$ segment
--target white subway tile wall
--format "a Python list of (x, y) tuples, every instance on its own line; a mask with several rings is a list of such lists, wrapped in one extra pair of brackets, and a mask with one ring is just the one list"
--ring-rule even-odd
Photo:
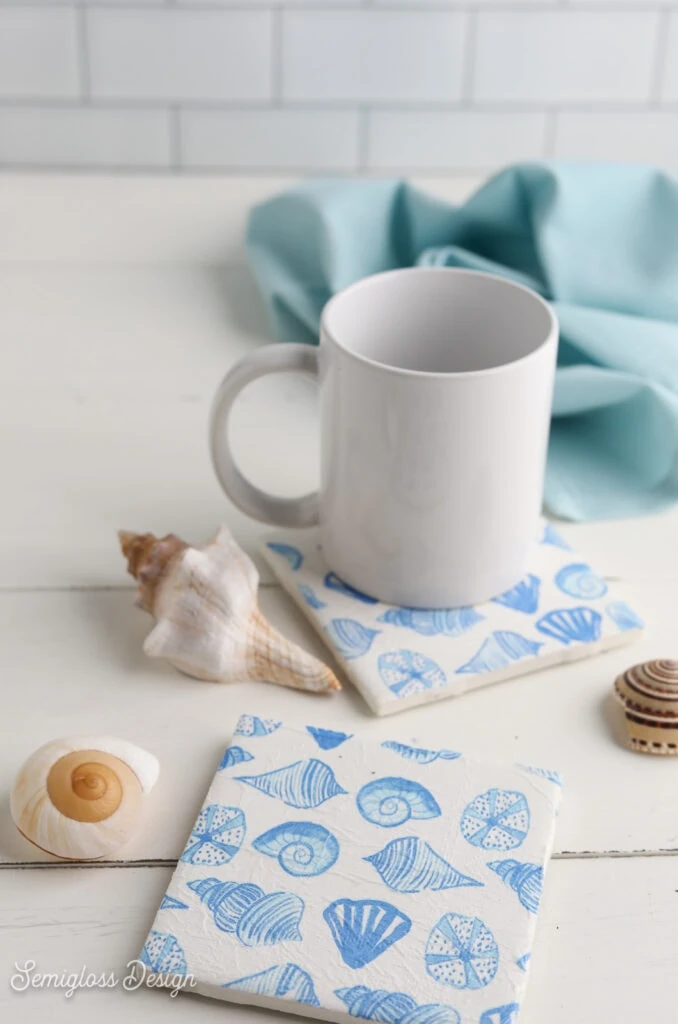
[(652, 163), (678, 173), (678, 0), (409, 0), (37, 0), (0, 0), (0, 168), (148, 169), (168, 172), (421, 173), (487, 173), (514, 161), (554, 158)]

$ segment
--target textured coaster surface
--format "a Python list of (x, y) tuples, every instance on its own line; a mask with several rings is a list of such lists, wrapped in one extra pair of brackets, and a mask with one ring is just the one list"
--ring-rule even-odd
[(279, 580), (333, 651), (348, 676), (375, 714), (384, 715), (412, 706), (461, 694), (474, 688), (568, 661), (586, 657), (631, 641), (642, 631), (643, 621), (621, 596), (571, 549), (550, 523), (544, 523), (527, 576), (512, 590), (479, 606), (448, 610), (417, 610), (386, 605), (347, 586), (328, 568), (317, 540), (311, 533), (295, 547), (281, 539), (271, 538), (261, 550)]
[(452, 750), (409, 746), (396, 740), (378, 743), (319, 727), (293, 728), (245, 714), (240, 718), (159, 910), (140, 958), (150, 971), (195, 980), (195, 991), (220, 999), (265, 1006), (331, 1021), (360, 1019), (398, 1024), (514, 1024), (523, 994), (546, 861), (551, 851), (561, 781), (555, 771), (474, 761)]

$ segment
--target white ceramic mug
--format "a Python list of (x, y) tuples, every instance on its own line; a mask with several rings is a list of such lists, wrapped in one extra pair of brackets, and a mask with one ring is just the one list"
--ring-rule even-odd
[[(319, 349), (292, 344), (268, 346), (241, 360), (228, 372), (215, 397), (210, 426), (213, 463), (226, 494), (246, 513), (265, 522), (288, 527), (319, 525), (326, 562), (346, 583), (385, 602), (415, 607), (452, 607), (478, 603), (506, 591), (523, 576), (536, 535), (541, 505), (558, 335), (557, 320), (548, 304), (527, 288), (485, 273), (447, 268), (409, 268), (367, 277), (333, 297), (323, 309)], [(247, 481), (235, 465), (228, 443), (228, 416), (240, 389), (266, 373), (295, 370), (317, 377), (320, 389), (321, 427), (321, 483), (319, 491), (294, 500), (271, 497)]]

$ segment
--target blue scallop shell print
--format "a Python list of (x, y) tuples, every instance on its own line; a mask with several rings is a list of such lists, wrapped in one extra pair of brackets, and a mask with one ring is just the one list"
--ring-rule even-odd
[(550, 769), (546, 769), (534, 766), (522, 764), (516, 766), (529, 773), (546, 779), (554, 783), (555, 785), (562, 786), (563, 782), (562, 776), (558, 771)]
[(394, 891), (408, 893), (420, 892), (428, 889), (436, 891), (467, 886), (481, 886), (482, 883), (458, 871), (442, 857), (425, 841), (417, 837), (404, 837), (392, 840), (380, 851), (363, 859), (372, 864), (385, 884)]
[(387, 901), (339, 899), (333, 902), (322, 913), (343, 960), (351, 969), (358, 969), (373, 961), (410, 931), (412, 920)]
[(186, 957), (184, 951), (174, 934), (152, 930), (148, 937), (140, 955), (140, 961), (148, 968), (155, 973), (165, 973), (174, 975), (185, 976), (188, 971)]
[(424, 691), (443, 687), (447, 682), (445, 673), (437, 663), (423, 654), (410, 650), (403, 649), (379, 655), (377, 666), (380, 677), (387, 687), (399, 698), (405, 698)]
[(329, 589), (367, 604), (373, 605), (378, 603), (376, 599), (359, 591), (343, 581), (334, 572), (328, 572), (324, 578), (324, 585)]
[(175, 910), (184, 909), (188, 909), (188, 904), (185, 903), (173, 897), (166, 894), (162, 900), (159, 909), (171, 909)]
[(294, 963), (286, 963), (273, 966), (258, 973), (241, 978), (225, 984), (222, 988), (232, 988), (245, 993), (275, 997), (311, 1006), (319, 1006), (320, 1002), (315, 991), (312, 978), (307, 972)]
[(518, 660), (537, 654), (543, 644), (529, 639), (517, 633), (510, 631), (495, 631), (483, 643), (477, 652), (471, 659), (456, 670), (456, 674), (479, 674), (496, 671), (505, 667)]
[(212, 914), (217, 928), (226, 933), (234, 933), (242, 944), (249, 947), (274, 945), (284, 941), (301, 941), (302, 937), (299, 927), (305, 905), (303, 900), (294, 893), (278, 891), (266, 894), (262, 888), (253, 883), (222, 882), (215, 877), (188, 882), (188, 887), (196, 893)]
[(555, 610), (550, 612), (537, 621), (536, 627), (541, 633), (566, 645), (578, 642), (586, 643), (595, 641), (600, 638), (602, 625), (602, 617), (598, 612), (587, 606)]
[(605, 609), (608, 616), (620, 631), (626, 631), (644, 628), (644, 622), (640, 617), (629, 605), (622, 601), (609, 602)]
[(189, 838), (185, 849), (180, 859), (184, 862), (200, 865), (220, 865), (228, 862), (236, 855), (242, 844), (246, 830), (246, 821), (244, 813), (240, 808), (218, 804), (212, 804), (202, 809)]
[(270, 829), (253, 840), (252, 845), (258, 851), (278, 860), (280, 866), (287, 874), (297, 877), (321, 875), (334, 865), (339, 855), (340, 849), (337, 839), (327, 828), (316, 823), (305, 821), (290, 821)]
[(537, 576), (530, 574), (516, 585), (499, 596), (492, 599), (493, 603), (499, 604), (525, 614), (532, 614), (536, 612), (539, 604), (540, 580)]
[(460, 823), (460, 830), (465, 839), (474, 846), (487, 850), (497, 850), (501, 851), (513, 849), (521, 845), (530, 829), (531, 818), (528, 801), (522, 792), (493, 788), (473, 798), (463, 811)]
[(437, 610), (402, 608), (391, 608), (378, 617), (377, 621), (410, 629), (419, 634), (425, 636), (444, 635), (450, 637), (458, 637), (485, 619), (474, 607), (463, 607), (458, 609), (447, 609)]
[(574, 598), (588, 600), (594, 600), (605, 596), (608, 590), (607, 583), (586, 564), (582, 563), (574, 563), (561, 568), (555, 576), (556, 586), (564, 593)]
[(282, 724), (282, 722), (269, 719), (265, 719), (249, 715), (241, 715), (239, 719), (233, 735), (252, 737), (259, 737), (268, 735), (276, 731)]
[(238, 764), (249, 761), (253, 759), (253, 755), (243, 748), (236, 745), (232, 745), (227, 748), (218, 767), (218, 770), (223, 770)]
[(430, 932), (426, 945), (425, 964), (428, 974), (440, 983), (458, 989), (476, 990), (487, 986), (496, 975), (499, 963), (499, 950), (493, 934), (483, 921), (476, 917), (469, 917), (454, 913), (447, 913), (437, 923)]
[(480, 1019), (479, 1024), (517, 1024), (518, 1014), (520, 1008), (518, 1003), (510, 1003), (490, 1009), (482, 1013)]
[(303, 562), (303, 555), (297, 548), (291, 545), (283, 543), (270, 542), (266, 545), (271, 551), (285, 559), (292, 570), (295, 571), (299, 569)]
[(298, 589), (303, 599), (308, 606), (313, 609), (318, 610), (326, 607), (328, 605), (318, 597), (312, 587), (307, 584), (299, 584)]
[(543, 880), (543, 869), (541, 865), (532, 863), (522, 863), (512, 858), (500, 861), (490, 861), (487, 866), (499, 876), (517, 894), (521, 904), (531, 913), (537, 914), (542, 892)]
[(370, 649), (375, 638), (380, 631), (366, 627), (358, 621), (350, 618), (335, 618), (324, 628), (331, 642), (340, 654), (347, 659), (353, 659), (365, 655)]
[(440, 816), (441, 812), (439, 805), (428, 789), (415, 781), (399, 777), (384, 777), (369, 782), (361, 788), (356, 798), (358, 810), (365, 820), (385, 828), (396, 827), (411, 819), (427, 819)]
[(324, 750), (333, 749), (351, 738), (353, 734), (348, 734), (338, 731), (309, 726), (306, 729), (316, 742), (319, 747)]
[(572, 551), (571, 547), (550, 522), (545, 522), (541, 540), (541, 543), (548, 545), (567, 551)]
[(335, 989), (335, 993), (342, 1001), (351, 1016), (381, 1024), (460, 1024), (460, 1016), (453, 1007), (438, 1003), (422, 1005), (418, 1005), (414, 999), (405, 993), (378, 989), (371, 989), (363, 985), (356, 985), (351, 987)]
[(454, 760), (462, 756), (459, 752), (446, 749), (433, 750), (411, 746), (397, 741), (391, 741), (387, 740), (382, 742), (381, 746), (394, 752), (406, 759), (411, 760), (419, 764), (429, 764), (439, 759), (446, 760)]
[(236, 780), (247, 784), (271, 797), (279, 799), (289, 806), (308, 809), (315, 808), (331, 798), (348, 792), (339, 785), (332, 769), (322, 761), (313, 758), (303, 761), (298, 761), (287, 766), (260, 775), (246, 776), (237, 776)]

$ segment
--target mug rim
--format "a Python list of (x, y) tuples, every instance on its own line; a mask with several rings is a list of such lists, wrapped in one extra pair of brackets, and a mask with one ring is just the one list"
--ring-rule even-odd
[[(559, 323), (550, 303), (541, 296), (532, 288), (496, 274), (467, 268), (410, 266), (403, 267), (368, 275), (356, 281), (337, 292), (326, 302), (321, 312), (320, 325), (320, 340), (325, 338), (351, 359), (377, 370), (407, 377), (435, 379), (439, 380), (494, 375), (522, 365), (537, 357), (558, 337)], [(504, 285), (522, 292), (541, 306), (547, 316), (549, 327), (542, 341), (534, 348), (523, 356), (487, 368), (462, 371), (438, 371), (420, 370), (400, 367), (368, 357), (345, 346), (328, 328), (327, 321), (333, 305), (348, 294), (368, 286), (377, 279), (409, 275), (432, 274), (450, 275), (480, 278)]]

